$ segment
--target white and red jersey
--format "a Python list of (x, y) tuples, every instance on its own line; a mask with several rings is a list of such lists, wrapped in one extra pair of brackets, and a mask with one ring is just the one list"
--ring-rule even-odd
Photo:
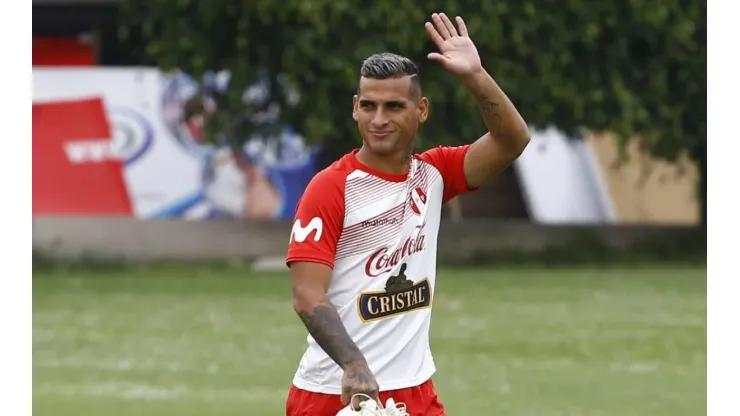
[[(361, 164), (352, 151), (316, 175), (307, 187), (298, 205), (287, 254), (287, 263), (303, 261), (318, 262), (334, 268), (327, 296), (336, 308), (346, 329), (365, 357), (383, 392), (420, 385), (433, 375), (435, 367), (429, 344), (429, 333), (436, 278), (437, 240), (443, 204), (458, 194), (469, 192), (464, 173), (464, 158), (469, 146), (453, 147), (440, 146), (412, 157), (408, 173), (396, 175), (382, 173)], [(308, 346), (293, 380), (295, 387), (314, 392), (332, 394), (341, 394), (342, 370), (309, 335)]]

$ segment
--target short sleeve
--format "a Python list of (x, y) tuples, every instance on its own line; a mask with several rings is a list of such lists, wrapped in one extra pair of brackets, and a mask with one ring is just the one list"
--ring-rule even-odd
[(304, 261), (321, 263), (333, 268), (337, 244), (344, 222), (344, 182), (345, 176), (339, 171), (325, 170), (317, 174), (310, 182), (298, 203), (290, 237), (286, 261), (287, 266), (294, 262)]
[(443, 204), (461, 194), (473, 192), (478, 188), (468, 188), (464, 167), (465, 156), (470, 146), (469, 144), (457, 147), (445, 146), (439, 146), (431, 149), (421, 154), (420, 158), (424, 161), (434, 166), (441, 174), (444, 184)]

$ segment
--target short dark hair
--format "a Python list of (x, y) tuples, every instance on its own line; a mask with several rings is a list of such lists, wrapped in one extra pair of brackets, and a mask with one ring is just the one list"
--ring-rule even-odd
[(421, 95), (421, 85), (419, 75), (419, 70), (415, 63), (410, 59), (399, 55), (387, 52), (375, 54), (365, 59), (362, 64), (360, 71), (360, 76), (365, 78), (376, 79), (383, 79), (398, 78), (407, 76), (411, 77), (412, 90), (419, 98)]

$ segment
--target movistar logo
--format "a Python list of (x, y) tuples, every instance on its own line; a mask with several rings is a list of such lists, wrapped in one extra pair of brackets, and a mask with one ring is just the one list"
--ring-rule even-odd
[(318, 242), (322, 236), (323, 230), (323, 221), (318, 217), (313, 217), (304, 228), (300, 219), (296, 220), (293, 225), (291, 235), (291, 240), (297, 242), (304, 242), (313, 231), (315, 236), (313, 238), (314, 242)]

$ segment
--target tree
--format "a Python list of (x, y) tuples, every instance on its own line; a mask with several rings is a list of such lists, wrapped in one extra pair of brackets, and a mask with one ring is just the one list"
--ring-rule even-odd
[[(424, 93), (431, 99), (433, 116), (420, 132), (422, 148), (439, 143), (455, 144), (473, 140), (485, 131), (474, 102), (458, 81), (425, 56), (434, 49), (422, 25), (435, 10), (463, 16), (487, 68), (533, 127), (555, 126), (576, 138), (584, 129), (615, 132), (624, 142), (636, 136), (652, 155), (671, 161), (686, 153), (698, 164), (701, 173), (700, 199), (706, 202), (706, 2), (695, 0), (667, 0), (660, 3), (629, 0), (602, 2), (541, 0), (447, 1), (380, 0), (372, 2), (344, 0), (162, 0), (156, 1), (126, 0), (123, 5), (126, 17), (121, 26), (123, 36), (143, 35), (146, 56), (165, 69), (178, 68), (198, 78), (208, 70), (229, 69), (232, 73), (229, 94), (223, 98), (221, 122), (233, 125), (233, 115), (245, 112), (240, 95), (262, 72), (269, 75), (276, 99), (284, 110), (280, 116), (301, 131), (309, 141), (322, 142), (330, 160), (360, 142), (351, 116), (351, 97), (356, 88), (360, 62), (374, 52), (391, 51), (408, 56), (420, 65)], [(299, 104), (289, 107), (280, 91), (278, 77), (301, 94)]]

